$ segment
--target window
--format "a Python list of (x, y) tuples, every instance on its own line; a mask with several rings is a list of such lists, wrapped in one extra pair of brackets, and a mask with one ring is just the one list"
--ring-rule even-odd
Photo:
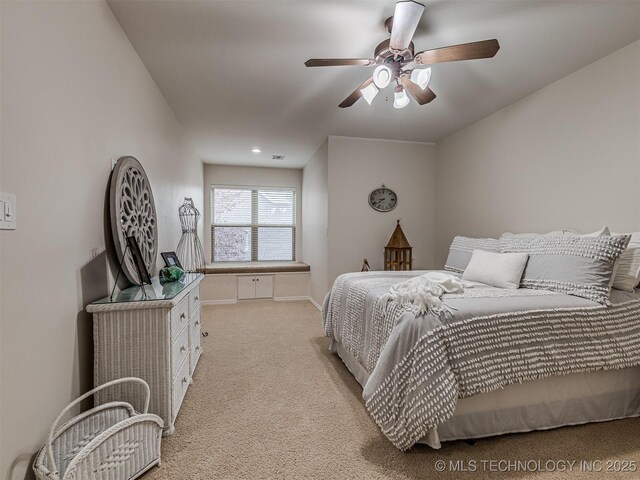
[(295, 260), (295, 234), (296, 228), (295, 209), (295, 190), (280, 188), (211, 186), (211, 228), (212, 262), (235, 261), (288, 261)]

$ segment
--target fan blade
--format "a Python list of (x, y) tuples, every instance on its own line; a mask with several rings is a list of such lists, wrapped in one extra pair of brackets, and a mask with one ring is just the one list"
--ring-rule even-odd
[(414, 60), (417, 64), (425, 64), (425, 65), (437, 63), (475, 59), (488, 58), (494, 57), (500, 48), (498, 41), (497, 39), (487, 40), (429, 50), (417, 53)]
[(362, 95), (360, 90), (365, 88), (373, 82), (373, 78), (370, 78), (364, 82), (345, 99), (339, 106), (341, 108), (346, 108), (352, 106)]
[(409, 75), (402, 75), (400, 80), (404, 88), (411, 93), (412, 96), (414, 97), (418, 104), (423, 105), (428, 103), (435, 99), (436, 97), (435, 93), (428, 87), (423, 90), (417, 85), (412, 82)]
[(310, 59), (305, 62), (305, 66), (310, 67), (338, 66), (367, 66), (374, 65), (375, 61), (371, 59), (359, 58), (345, 58), (343, 59)]
[(408, 48), (418, 25), (425, 7), (421, 4), (411, 0), (407, 1), (401, 1), (397, 2), (394, 15), (392, 21), (392, 26), (390, 42), (390, 48), (397, 50), (403, 50)]

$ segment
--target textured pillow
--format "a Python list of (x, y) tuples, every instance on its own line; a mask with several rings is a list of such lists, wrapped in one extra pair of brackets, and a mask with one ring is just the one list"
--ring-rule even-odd
[(500, 288), (511, 289), (518, 289), (520, 284), (521, 278), (529, 256), (527, 253), (497, 253), (480, 250), (474, 250), (470, 261), (462, 276), (463, 280), (478, 282)]
[[(610, 236), (611, 234), (610, 230), (609, 230), (608, 226), (604, 226), (604, 227), (597, 231), (591, 233), (583, 234), (575, 232), (575, 236), (576, 235), (582, 237), (591, 237), (606, 236)], [(614, 266), (613, 273), (611, 279), (609, 283), (609, 289), (613, 288), (614, 280), (617, 273), (618, 265), (620, 258), (619, 256)], [(571, 235), (574, 235), (572, 232)]]
[(610, 282), (613, 276), (616, 261), (625, 249), (631, 236), (609, 236), (587, 237), (562, 235), (551, 237), (501, 237), (500, 242), (500, 251), (504, 253), (522, 252), (530, 254), (520, 285), (525, 288), (550, 290), (581, 297), (600, 303), (609, 305)]
[(573, 235), (579, 235), (580, 232), (570, 229), (561, 229), (563, 230), (554, 231), (542, 234), (540, 233), (517, 233), (506, 232), (501, 235), (503, 236), (522, 237), (539, 236), (543, 236), (545, 237), (550, 236)]
[(608, 226), (604, 226), (603, 228), (597, 231), (591, 233), (585, 234), (578, 234), (578, 236), (585, 237), (611, 236)]
[(564, 229), (550, 232), (542, 234), (538, 233), (521, 233), (515, 234), (510, 232), (506, 232), (500, 237), (514, 236), (519, 237), (542, 236), (546, 237), (551, 236), (573, 235), (577, 236), (592, 237), (604, 235), (610, 235), (609, 227), (605, 226), (603, 228), (593, 233), (583, 234), (575, 230), (571, 229)]
[(624, 291), (633, 292), (635, 287), (640, 283), (640, 232), (630, 233), (631, 239), (626, 249), (618, 259), (618, 266), (613, 283), (613, 288)]
[(445, 270), (457, 273), (463, 273), (467, 266), (475, 249), (494, 252), (498, 252), (500, 244), (499, 240), (490, 238), (474, 238), (457, 236), (453, 239), (445, 266)]

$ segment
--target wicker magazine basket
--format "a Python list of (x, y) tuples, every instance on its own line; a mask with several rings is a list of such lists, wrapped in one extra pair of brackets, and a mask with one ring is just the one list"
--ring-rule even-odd
[[(55, 420), (50, 429), (47, 442), (37, 455), (33, 469), (38, 480), (125, 480), (137, 478), (154, 465), (160, 465), (161, 441), (163, 422), (157, 415), (147, 413), (150, 399), (149, 385), (140, 378), (128, 377), (106, 383), (88, 392), (75, 400), (66, 407)], [(87, 398), (108, 387), (125, 382), (135, 382), (142, 385), (146, 395), (143, 413), (137, 413), (130, 404), (125, 402), (110, 402), (95, 407), (73, 418), (57, 428), (58, 423), (67, 414), (69, 410)]]

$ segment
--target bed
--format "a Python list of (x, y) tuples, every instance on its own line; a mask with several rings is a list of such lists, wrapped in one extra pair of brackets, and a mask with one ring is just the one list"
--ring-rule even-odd
[(507, 290), (476, 283), (462, 292), (441, 297), (449, 309), (449, 315), (421, 314), (414, 307), (386, 301), (384, 296), (392, 285), (426, 272), (369, 272), (345, 274), (339, 277), (325, 300), (323, 314), (325, 334), (331, 338), (331, 350), (337, 353), (362, 387), (366, 407), (382, 431), (396, 447), (404, 451), (419, 442), (438, 449), (443, 442), (640, 416), (640, 291), (628, 292), (612, 290), (608, 307), (587, 299), (552, 291), (528, 289)]

